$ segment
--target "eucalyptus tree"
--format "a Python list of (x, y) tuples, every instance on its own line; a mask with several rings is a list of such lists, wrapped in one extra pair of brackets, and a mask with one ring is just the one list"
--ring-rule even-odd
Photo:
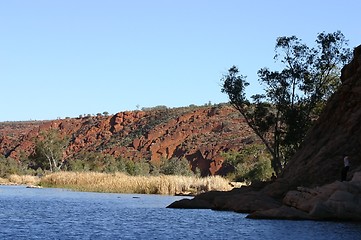
[(276, 173), (280, 174), (287, 161), (299, 147), (313, 122), (317, 119), (327, 100), (335, 91), (341, 83), (340, 78), (341, 68), (351, 59), (351, 51), (347, 46), (347, 41), (341, 31), (331, 33), (318, 33), (315, 47), (310, 48), (295, 36), (277, 38), (276, 42), (274, 59), (281, 62), (284, 67), (281, 71), (272, 71), (267, 68), (263, 68), (258, 71), (259, 82), (264, 88), (264, 92), (251, 96), (251, 100), (246, 97), (246, 88), (249, 84), (244, 75), (240, 74), (238, 67), (232, 66), (222, 78), (222, 92), (227, 94), (231, 105), (241, 113), (250, 127), (263, 143), (272, 156), (272, 166)]
[(46, 131), (42, 131), (39, 136), (39, 138), (36, 142), (34, 154), (31, 158), (34, 159), (35, 165), (34, 167), (38, 168), (39, 167), (44, 170), (50, 170), (51, 172), (60, 170), (64, 166), (65, 160), (64, 156), (64, 152), (69, 143), (69, 138), (61, 136), (58, 130), (53, 129)]

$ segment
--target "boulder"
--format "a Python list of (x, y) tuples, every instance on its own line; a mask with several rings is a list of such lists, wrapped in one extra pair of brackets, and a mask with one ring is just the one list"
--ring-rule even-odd
[(196, 196), (192, 199), (186, 199), (178, 201), (168, 206), (170, 208), (198, 208), (198, 207), (211, 209), (216, 210), (222, 210), (233, 211), (241, 213), (247, 213), (252, 212), (258, 210), (266, 210), (279, 207), (281, 206), (281, 202), (274, 199), (261, 192), (257, 188), (250, 186), (243, 186), (240, 188), (234, 188), (233, 190), (225, 192), (221, 191), (212, 191), (203, 193)]
[(283, 204), (281, 207), (272, 209), (255, 211), (249, 215), (249, 218), (282, 219), (302, 219), (325, 220), (336, 220), (361, 221), (361, 172), (356, 172), (351, 182), (341, 182), (337, 181), (320, 187), (312, 188), (307, 188), (301, 187), (296, 190), (288, 191), (283, 200)]
[(170, 204), (167, 208), (172, 208), (191, 209), (210, 209), (213, 207), (211, 203), (207, 202), (206, 200), (200, 199), (181, 199)]
[(247, 213), (256, 211), (261, 210), (266, 210), (276, 208), (281, 206), (280, 202), (258, 191), (251, 191), (251, 192), (240, 194), (228, 196), (220, 196), (214, 199), (213, 206), (214, 204), (213, 210), (232, 210), (236, 212), (243, 213)]

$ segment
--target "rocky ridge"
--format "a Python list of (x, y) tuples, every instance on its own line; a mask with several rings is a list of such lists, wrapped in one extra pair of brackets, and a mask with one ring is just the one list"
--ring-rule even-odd
[(117, 157), (121, 157), (135, 160), (144, 159), (154, 162), (165, 159), (186, 157), (194, 169), (198, 167), (203, 175), (213, 175), (223, 173), (222, 164), (224, 160), (220, 153), (233, 150), (237, 151), (247, 144), (253, 143), (257, 139), (238, 112), (225, 103), (216, 106), (194, 107), (167, 109), (156, 109), (144, 111), (132, 111), (122, 112), (109, 116), (101, 116), (61, 119), (30, 124), (26, 122), (14, 123), (0, 123), (0, 151), (4, 156), (18, 159), (29, 156), (34, 151), (35, 141), (39, 136), (40, 132), (55, 129), (59, 130), (61, 135), (70, 137), (70, 142), (65, 152), (65, 158), (70, 160), (82, 152), (99, 152)]

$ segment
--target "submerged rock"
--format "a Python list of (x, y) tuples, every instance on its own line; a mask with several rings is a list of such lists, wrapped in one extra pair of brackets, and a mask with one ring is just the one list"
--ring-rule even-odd
[(41, 189), (44, 187), (37, 185), (27, 185), (26, 188), (34, 188)]

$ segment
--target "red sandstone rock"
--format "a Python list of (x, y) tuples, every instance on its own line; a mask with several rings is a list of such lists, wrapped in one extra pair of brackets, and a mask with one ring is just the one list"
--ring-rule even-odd
[[(40, 131), (46, 131), (50, 129), (58, 129), (62, 135), (70, 137), (71, 141), (65, 152), (66, 156), (74, 156), (81, 151), (100, 152), (118, 157), (134, 159), (141, 158), (156, 162), (162, 159), (179, 158), (184, 157), (190, 161), (193, 169), (199, 168), (203, 175), (216, 174), (222, 168), (223, 158), (220, 154), (225, 151), (241, 149), (244, 145), (249, 144), (246, 139), (255, 139), (252, 132), (237, 111), (229, 106), (225, 105), (216, 107), (181, 108), (177, 109), (120, 112), (112, 116), (104, 117), (100, 116), (49, 121), (25, 125), (0, 123), (0, 149), (3, 154), (18, 159), (21, 151), (28, 155), (33, 152), (35, 140), (39, 135)], [(9, 134), (14, 134), (10, 141)], [(20, 127), (21, 131), (15, 130)]]

